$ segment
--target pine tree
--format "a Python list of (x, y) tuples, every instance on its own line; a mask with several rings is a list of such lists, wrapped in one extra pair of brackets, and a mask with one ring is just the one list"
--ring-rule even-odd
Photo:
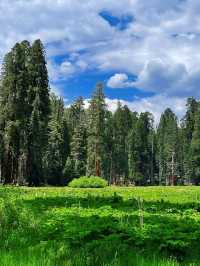
[(182, 173), (184, 177), (185, 181), (185, 182), (190, 183), (190, 182), (192, 178), (192, 171), (190, 150), (193, 132), (194, 130), (195, 120), (195, 116), (200, 105), (198, 101), (193, 98), (188, 98), (186, 108), (187, 106), (187, 110), (182, 122), (180, 131), (181, 139), (182, 140), (180, 144), (181, 149), (182, 161)]
[(2, 174), (2, 170), (3, 160), (4, 148), (3, 137), (3, 133), (0, 129), (0, 182), (1, 184), (3, 180), (1, 179), (3, 179)]
[(151, 161), (151, 151), (152, 153), (151, 146), (151, 142), (150, 138), (152, 129), (152, 117), (150, 113), (146, 112), (145, 113), (141, 113), (137, 121), (135, 129), (133, 127), (133, 129), (130, 135), (130, 139), (129, 158), (129, 173), (130, 177), (134, 180), (136, 184), (144, 185), (150, 182), (151, 176), (151, 166), (152, 168)]
[(19, 96), (18, 96), (21, 101), (20, 109), (21, 113), (20, 122), (20, 140), (19, 147), (20, 145), (18, 164), (18, 183), (20, 184), (24, 183), (27, 177), (27, 169), (28, 147), (28, 126), (30, 117), (28, 115), (29, 105), (28, 98), (29, 76), (29, 72), (28, 67), (29, 69), (30, 55), (30, 51), (31, 49), (30, 44), (28, 41), (24, 41), (20, 44), (23, 52), (23, 56), (22, 59), (21, 64), (23, 67), (23, 75), (20, 87), (22, 88), (19, 92)]
[(28, 61), (28, 55), (27, 50), (29, 50), (29, 42), (24, 42), (20, 44), (18, 42), (14, 47), (11, 52), (6, 55), (4, 60), (3, 67), (1, 87), (1, 96), (0, 94), (1, 102), (1, 128), (4, 132), (4, 153), (3, 157), (4, 163), (2, 171), (6, 183), (14, 182), (13, 183), (19, 182), (21, 171), (19, 171), (20, 167), (20, 160), (22, 152), (24, 152), (26, 144), (27, 114), (26, 114), (28, 105), (27, 98), (27, 90), (28, 78), (26, 62)]
[(138, 156), (136, 148), (136, 131), (135, 127), (133, 127), (130, 132), (128, 136), (128, 170), (129, 182), (134, 183), (136, 178), (137, 168), (137, 163), (139, 159)]
[(28, 149), (28, 173), (27, 180), (30, 186), (31, 185), (38, 185), (43, 181), (42, 178), (42, 159), (43, 159), (41, 151), (41, 147), (42, 143), (41, 140), (41, 136), (40, 115), (39, 109), (40, 103), (40, 98), (37, 94), (33, 103), (33, 108), (30, 120), (29, 128)]
[(80, 124), (75, 127), (74, 132), (72, 137), (71, 146), (71, 156), (73, 163), (73, 171), (75, 176), (73, 177), (79, 177), (86, 174), (86, 143), (87, 139), (86, 134), (86, 130), (85, 126), (83, 122), (80, 123)]
[(50, 109), (49, 89), (48, 80), (48, 76), (43, 45), (40, 40), (36, 40), (33, 44), (31, 50), (31, 54), (29, 72), (29, 93), (30, 119), (29, 131), (28, 142), (28, 180), (29, 184), (33, 184), (36, 185), (43, 180), (43, 164), (42, 164), (46, 148), (48, 138), (47, 129), (49, 119)]
[(72, 136), (74, 131), (74, 130), (76, 127), (77, 126), (81, 124), (79, 123), (85, 123), (85, 116), (86, 116), (84, 108), (84, 101), (82, 97), (79, 97), (70, 107), (68, 111), (68, 123), (70, 128), (71, 134)]
[(169, 108), (165, 110), (165, 111), (161, 116), (160, 122), (158, 128), (158, 150), (159, 172), (159, 183), (166, 184), (166, 185), (170, 184), (174, 184), (175, 180), (179, 175), (179, 155), (178, 157), (179, 151), (179, 147), (178, 143), (179, 143), (178, 137), (179, 137), (178, 131), (178, 127), (177, 118), (173, 112)]
[(118, 106), (116, 111), (113, 116), (113, 125), (114, 151), (114, 165), (115, 179), (115, 183), (120, 181), (120, 179), (124, 181), (127, 180), (128, 176), (128, 154), (127, 139), (130, 129), (132, 125), (132, 115), (130, 111), (127, 106), (122, 106), (120, 102), (118, 102)]
[(196, 185), (200, 183), (200, 109), (199, 107), (195, 115), (194, 131), (193, 132), (192, 137), (190, 150), (190, 154), (191, 170), (193, 183), (197, 184)]
[(48, 126), (48, 143), (45, 155), (45, 161), (44, 159), (45, 167), (45, 175), (47, 183), (53, 185), (61, 185), (66, 183), (63, 176), (63, 170), (69, 150), (69, 140), (67, 124), (65, 120), (64, 111), (64, 104), (62, 99), (57, 97), (52, 94), (51, 97), (51, 111), (50, 120)]
[(114, 142), (113, 133), (114, 131), (113, 116), (112, 112), (111, 112), (107, 110), (105, 114), (105, 120), (104, 145), (105, 143), (104, 148), (105, 152), (104, 155), (104, 175), (111, 185), (112, 184), (115, 177), (114, 166)]
[(199, 106), (199, 102), (193, 98), (188, 98), (187, 101), (187, 105), (186, 103), (187, 110), (182, 122), (183, 122), (184, 133), (187, 141), (189, 143), (191, 142), (194, 129), (195, 123), (195, 116)]
[(105, 177), (104, 173), (105, 167), (105, 145), (104, 141), (105, 137), (105, 116), (106, 110), (105, 97), (103, 93), (103, 86), (101, 83), (97, 84), (96, 89), (92, 98), (90, 102), (89, 110), (88, 111), (88, 129), (87, 152), (87, 173), (90, 177), (92, 175), (101, 176)]
[(87, 146), (86, 118), (86, 114), (84, 108), (84, 102), (82, 97), (80, 97), (71, 105), (67, 113), (68, 113), (68, 123), (70, 130), (71, 134), (70, 139), (70, 154), (68, 158), (67, 159), (64, 171), (65, 175), (65, 177), (69, 182), (72, 178), (76, 178), (86, 174)]
[(138, 120), (138, 115), (135, 111), (132, 115), (132, 124), (130, 127), (129, 133), (127, 138), (128, 152), (128, 178), (130, 183), (134, 183), (136, 178), (135, 178), (137, 170), (137, 162), (139, 159), (137, 155), (136, 146), (136, 128)]

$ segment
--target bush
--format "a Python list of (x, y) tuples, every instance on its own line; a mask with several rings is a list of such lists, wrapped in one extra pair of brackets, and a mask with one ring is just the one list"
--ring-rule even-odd
[(95, 176), (86, 177), (88, 176), (84, 176), (77, 179), (73, 179), (68, 185), (69, 187), (78, 188), (103, 188), (107, 186), (108, 186), (108, 182), (102, 178)]

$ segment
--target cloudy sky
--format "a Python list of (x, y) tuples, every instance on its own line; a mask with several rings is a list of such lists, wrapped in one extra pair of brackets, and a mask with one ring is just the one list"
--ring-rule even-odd
[(185, 109), (185, 98), (191, 96), (200, 98), (200, 0), (44, 0), (0, 0), (0, 62), (4, 54), (17, 42), (26, 39), (30, 41), (40, 38), (45, 45), (51, 86), (56, 93), (64, 97), (66, 104), (70, 104), (74, 99), (81, 95), (88, 100), (97, 82), (104, 81), (107, 103), (113, 111), (119, 98), (133, 110), (153, 112), (157, 120), (159, 114), (167, 107), (171, 107), (180, 118)]

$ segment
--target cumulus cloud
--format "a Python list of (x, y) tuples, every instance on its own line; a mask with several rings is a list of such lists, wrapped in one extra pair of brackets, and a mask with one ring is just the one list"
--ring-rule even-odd
[(71, 57), (72, 61), (66, 60), (65, 60), (59, 64), (50, 59), (48, 62), (48, 71), (52, 82), (60, 81), (60, 80), (64, 81), (72, 77), (75, 73), (78, 74), (79, 74), (87, 69), (88, 66), (86, 62), (77, 58)]
[(128, 74), (122, 73), (118, 73), (114, 75), (108, 80), (107, 85), (108, 87), (113, 88), (122, 88), (131, 87), (133, 86), (133, 82), (129, 81), (129, 79), (127, 75)]
[[(177, 116), (180, 121), (183, 117), (185, 113), (186, 109), (186, 98), (173, 97), (169, 98), (166, 94), (162, 94), (160, 95), (156, 95), (152, 97), (142, 98), (135, 99), (131, 101), (122, 100), (122, 98), (120, 101), (122, 105), (126, 105), (131, 111), (135, 111), (139, 113), (144, 112), (149, 112), (153, 114), (155, 127), (156, 126), (157, 126), (159, 122), (161, 114), (165, 111), (166, 108), (170, 108)], [(119, 100), (120, 99), (113, 99), (107, 98), (105, 99), (107, 107), (111, 112), (115, 112), (117, 108)], [(90, 103), (90, 99), (86, 99), (84, 100), (85, 108), (88, 108)]]
[[(186, 108), (186, 100), (185, 98), (173, 97), (169, 98), (164, 94), (160, 95), (156, 95), (152, 97), (149, 97), (140, 99), (136, 99), (132, 101), (119, 100), (122, 104), (123, 105), (127, 105), (132, 111), (136, 111), (139, 113), (148, 111), (149, 112), (153, 114), (155, 123), (157, 125), (159, 121), (161, 113), (166, 109), (166, 106), (170, 108), (175, 112), (179, 119), (183, 118)], [(109, 110), (113, 112), (116, 110), (119, 99), (112, 99), (106, 98), (106, 103), (108, 107)]]
[(50, 86), (51, 92), (60, 97), (62, 95), (62, 91), (60, 90), (61, 89), (56, 86), (52, 84)]
[(159, 59), (154, 59), (145, 64), (144, 67), (139, 74), (136, 81), (131, 81), (126, 73), (115, 74), (108, 79), (107, 86), (111, 88), (138, 88), (142, 90), (147, 91), (153, 92), (159, 94), (165, 94), (169, 97), (176, 96), (183, 97), (194, 96), (198, 98), (200, 97), (199, 85), (200, 81), (200, 69), (192, 69), (188, 70), (185, 65), (180, 63), (172, 65)]
[(154, 90), (155, 91), (159, 91), (166, 89), (170, 90), (178, 82), (184, 78), (187, 72), (185, 66), (182, 64), (176, 64), (171, 66), (170, 64), (165, 63), (159, 59), (158, 60), (154, 60), (150, 61), (145, 65), (143, 70), (141, 72), (138, 77), (138, 81), (136, 82), (136, 86), (148, 89), (150, 88)]

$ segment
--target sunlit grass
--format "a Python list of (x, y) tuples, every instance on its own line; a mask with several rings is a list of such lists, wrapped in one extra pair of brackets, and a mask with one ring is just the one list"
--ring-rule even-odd
[(108, 266), (121, 266), (134, 265), (138, 266), (193, 265), (200, 265), (200, 187), (135, 187), (131, 188), (121, 187), (110, 187), (99, 189), (82, 189), (45, 187), (39, 188), (17, 187), (6, 187), (0, 186), (0, 265), (4, 266), (41, 266), (63, 266), (67, 265)]

